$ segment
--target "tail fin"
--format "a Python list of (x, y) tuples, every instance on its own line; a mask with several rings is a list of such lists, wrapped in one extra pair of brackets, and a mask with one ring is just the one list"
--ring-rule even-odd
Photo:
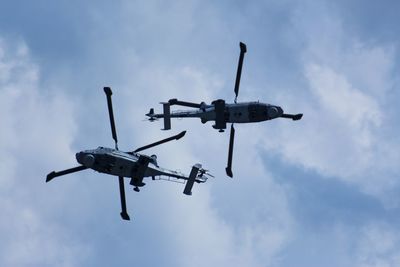
[(167, 103), (161, 103), (163, 104), (163, 108), (164, 128), (163, 130), (170, 130), (171, 128), (171, 124), (170, 107), (170, 103), (166, 102)]
[(146, 114), (144, 115), (148, 116), (150, 121), (153, 121), (157, 119), (154, 117), (155, 112), (154, 114), (154, 108), (150, 108), (150, 111)]

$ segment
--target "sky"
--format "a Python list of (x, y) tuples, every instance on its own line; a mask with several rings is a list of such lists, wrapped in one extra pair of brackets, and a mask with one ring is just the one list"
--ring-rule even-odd
[[(400, 96), (400, 32), (398, 16), (400, 5), (397, 1), (262, 1), (64, 1), (19, 1), (0, 0), (0, 213), (0, 266), (238, 266), (302, 266), (383, 267), (400, 265), (400, 125), (398, 100)], [(128, 151), (187, 129), (187, 135), (180, 140), (149, 149), (148, 154), (157, 154), (160, 166), (189, 173), (192, 165), (199, 162), (216, 177), (203, 184), (196, 184), (190, 197), (182, 194), (184, 184), (149, 180), (139, 194), (126, 185), (127, 206), (132, 221), (121, 221), (117, 178), (88, 170), (55, 179), (50, 183), (44, 183), (47, 173), (76, 166), (75, 152), (100, 146), (113, 147), (103, 86), (112, 86), (114, 110), (120, 149)], [(209, 123), (202, 125), (199, 120), (172, 120), (172, 131), (161, 131), (163, 121), (147, 122), (144, 115), (152, 107), (161, 112), (160, 102), (173, 98), (195, 102), (209, 102), (221, 98), (232, 102), (240, 40), (247, 45), (238, 101), (261, 101), (281, 106), (287, 113), (304, 113), (303, 119), (297, 122), (281, 119), (254, 124), (235, 125), (236, 133), (232, 180), (225, 175), (229, 133), (218, 133)]]

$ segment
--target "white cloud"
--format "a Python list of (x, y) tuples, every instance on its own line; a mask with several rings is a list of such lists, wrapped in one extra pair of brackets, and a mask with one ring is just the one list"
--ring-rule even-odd
[[(205, 184), (196, 184), (191, 197), (182, 196), (183, 186), (166, 185), (161, 189), (149, 180), (145, 190), (152, 190), (157, 206), (148, 206), (152, 213), (158, 213), (158, 217), (163, 218), (159, 225), (167, 234), (170, 246), (179, 251), (178, 262), (181, 266), (244, 266), (268, 266), (277, 261), (276, 257), (289, 241), (294, 221), (290, 214), (286, 196), (286, 189), (276, 184), (262, 164), (258, 154), (258, 141), (263, 136), (254, 133), (254, 128), (236, 126), (236, 141), (234, 159), (234, 179), (227, 178), (224, 171), (227, 156), (228, 132), (220, 134), (211, 127), (212, 123), (202, 125), (198, 119), (172, 121), (173, 129), (165, 133), (157, 129), (162, 127), (162, 121), (152, 123), (140, 121), (149, 107), (153, 106), (157, 110), (162, 106), (156, 104), (160, 101), (165, 101), (176, 96), (185, 101), (210, 101), (216, 98), (224, 83), (219, 77), (193, 67), (186, 67), (174, 69), (152, 68), (143, 69), (138, 79), (134, 79), (126, 91), (119, 90), (115, 95), (115, 99), (120, 95), (128, 94), (127, 101), (135, 98), (135, 92), (129, 88), (147, 87), (146, 94), (142, 95), (138, 104), (123, 104), (120, 108), (127, 107), (127, 111), (119, 112), (124, 125), (130, 125), (130, 132), (123, 135), (135, 136), (135, 144), (141, 145), (178, 132), (182, 130), (188, 130), (187, 134), (182, 140), (144, 152), (157, 154), (160, 166), (172, 169), (179, 169), (185, 173), (189, 173), (192, 164), (199, 162), (218, 178), (211, 179)], [(137, 117), (133, 120), (131, 114)], [(251, 134), (255, 137), (249, 140)], [(220, 203), (230, 203), (225, 205)]]
[(358, 89), (353, 87), (344, 76), (337, 73), (328, 67), (317, 65), (312, 63), (306, 66), (306, 76), (310, 83), (310, 89), (314, 97), (316, 97), (320, 108), (328, 113), (332, 113), (347, 124), (348, 124), (350, 128), (355, 128), (357, 131), (362, 130), (363, 126), (368, 129), (370, 124), (374, 127), (380, 126), (381, 122), (382, 112), (376, 100)]
[(400, 188), (396, 178), (400, 172), (398, 165), (400, 144), (393, 134), (399, 128), (393, 123), (394, 119), (388, 111), (389, 95), (397, 78), (394, 71), (395, 53), (394, 46), (376, 43), (373, 45), (363, 42), (346, 30), (338, 19), (324, 11), (324, 18), (317, 24), (307, 18), (306, 12), (296, 16), (294, 20), (298, 31), (305, 32), (305, 49), (302, 55), (302, 64), (306, 82), (304, 91), (296, 90), (289, 95), (280, 94), (280, 99), (288, 105), (283, 107), (286, 111), (304, 112), (303, 120), (295, 123), (280, 120), (279, 127), (273, 132), (275, 137), (265, 141), (267, 148), (274, 148), (289, 161), (317, 171), (324, 176), (333, 177), (357, 186), (362, 191), (377, 197), (390, 207), (398, 205), (400, 198), (394, 192)]
[(54, 195), (45, 188), (44, 182), (46, 173), (50, 171), (51, 166), (60, 166), (60, 162), (72, 163), (73, 155), (70, 146), (73, 139), (76, 127), (73, 120), (73, 104), (59, 92), (46, 93), (39, 91), (40, 81), (40, 74), (38, 66), (31, 61), (27, 46), (21, 41), (14, 41), (0, 40), (0, 120), (2, 124), (2, 130), (0, 134), (0, 183), (1, 187), (0, 196), (2, 215), (0, 226), (0, 233), (2, 237), (0, 243), (0, 265), (9, 266), (76, 266), (88, 251), (81, 244), (77, 244), (74, 236), (69, 236), (67, 230), (53, 220), (46, 210), (57, 208), (50, 203), (55, 199), (62, 198), (63, 194)]
[(2, 237), (0, 259), (1, 264), (7, 266), (69, 266), (76, 266), (80, 264), (81, 259), (90, 253), (90, 250), (76, 241), (74, 235), (55, 223), (44, 219), (38, 207), (24, 206), (15, 197), (6, 199), (2, 198), (1, 210), (3, 219), (0, 224)]
[[(265, 169), (259, 154), (260, 143), (264, 143), (267, 151), (282, 154), (287, 164), (297, 164), (354, 185), (364, 191), (380, 198), (398, 200), (396, 195), (399, 155), (399, 143), (393, 135), (397, 128), (391, 125), (386, 109), (387, 95), (393, 84), (394, 47), (377, 43), (372, 45), (349, 34), (337, 19), (324, 12), (300, 12), (295, 20), (297, 34), (296, 47), (307, 36), (302, 60), (307, 88), (292, 95), (280, 95), (285, 110), (306, 113), (302, 121), (294, 123), (283, 119), (261, 124), (237, 125), (234, 161), (234, 180), (226, 178), (224, 172), (229, 134), (219, 134), (208, 124), (202, 126), (198, 120), (173, 121), (173, 131), (159, 132), (163, 122), (141, 122), (149, 107), (162, 108), (157, 103), (173, 97), (191, 101), (212, 100), (225, 90), (225, 80), (211, 71), (187, 64), (207, 55), (209, 62), (216, 62), (217, 45), (225, 40), (237, 39), (235, 27), (230, 22), (239, 23), (249, 34), (243, 38), (265, 35), (265, 26), (276, 24), (259, 16), (252, 25), (263, 25), (250, 30), (243, 15), (234, 8), (229, 10), (231, 19), (225, 20), (226, 7), (201, 6), (195, 1), (167, 6), (156, 1), (145, 6), (127, 3), (112, 12), (100, 5), (93, 8), (93, 27), (81, 25), (88, 39), (86, 57), (73, 68), (70, 81), (80, 80), (84, 84), (101, 84), (106, 81), (113, 87), (120, 148), (137, 147), (185, 129), (190, 129), (185, 139), (154, 149), (162, 166), (188, 173), (193, 162), (201, 162), (217, 176), (206, 184), (196, 185), (190, 198), (182, 195), (183, 186), (149, 181), (139, 196), (127, 189), (128, 204), (133, 220), (127, 225), (118, 216), (117, 183), (91, 171), (81, 174), (91, 176), (88, 180), (61, 179), (55, 184), (44, 184), (44, 176), (48, 171), (73, 166), (75, 157), (70, 144), (85, 137), (97, 145), (103, 133), (111, 141), (105, 103), (97, 102), (105, 96), (88, 97), (81, 106), (76, 105), (57, 87), (42, 87), (40, 69), (29, 59), (29, 50), (22, 44), (12, 53), (4, 41), (0, 48), (0, 115), (3, 126), (0, 135), (0, 175), (2, 210), (6, 219), (1, 226), (0, 263), (17, 266), (29, 265), (83, 265), (87, 257), (98, 266), (117, 259), (117, 264), (136, 260), (140, 263), (157, 262), (155, 255), (170, 253), (161, 264), (192, 266), (216, 265), (245, 266), (273, 266), (296, 250), (290, 247), (292, 239), (300, 236), (308, 238), (296, 223), (289, 198), (297, 190), (278, 183), (279, 177)], [(376, 266), (396, 262), (397, 231), (380, 226), (363, 228), (363, 238), (358, 245), (358, 264), (366, 266)], [(80, 130), (78, 139), (73, 110), (80, 109), (93, 114), (93, 108), (102, 105), (104, 114), (87, 116), (91, 121), (81, 121), (97, 127), (92, 136)], [(315, 229), (315, 251), (331, 256), (333, 251), (324, 248), (320, 239), (335, 243), (329, 247), (334, 250), (347, 244), (320, 229)], [(208, 53), (189, 50), (198, 46), (206, 48)], [(90, 87), (91, 95), (101, 93), (101, 88)], [(70, 221), (80, 222), (79, 228), (71, 229)], [(381, 244), (368, 250), (369, 244), (375, 242)], [(222, 63), (212, 69), (224, 68)]]
[(398, 266), (400, 263), (400, 254), (399, 250), (400, 246), (400, 235), (399, 230), (386, 223), (382, 222), (372, 223), (365, 226), (361, 229), (360, 237), (357, 245), (356, 256), (357, 266), (364, 267), (381, 267)]
[[(173, 214), (164, 217), (163, 226), (170, 235), (170, 243), (179, 250), (179, 260), (180, 266), (244, 266), (273, 266), (278, 260), (278, 255), (289, 242), (293, 225), (293, 219), (289, 213), (284, 189), (274, 183), (262, 167), (260, 161), (253, 163), (256, 155), (252, 153), (246, 155), (250, 159), (244, 159), (243, 155), (248, 149), (238, 148), (236, 157), (243, 159), (244, 164), (234, 172), (237, 185), (232, 185), (233, 182), (222, 176), (217, 176), (224, 188), (222, 191), (210, 189), (219, 185), (217, 180), (211, 179), (208, 185), (196, 185), (190, 198), (183, 198), (174, 190), (170, 190), (168, 196), (175, 200), (166, 205), (162, 205), (159, 209), (174, 210)], [(221, 206), (221, 202), (229, 202), (227, 207)], [(226, 197), (216, 194), (222, 194), (226, 191)], [(162, 197), (165, 198), (165, 190)], [(230, 216), (226, 214), (235, 214)]]
[[(77, 107), (57, 88), (49, 93), (38, 89), (40, 82), (38, 67), (31, 63), (28, 54), (20, 62), (26, 69), (30, 63), (36, 74), (25, 80), (16, 76), (11, 67), (10, 76), (19, 82), (18, 86), (7, 82), (5, 88), (11, 89), (2, 91), (4, 98), (10, 99), (9, 95), (16, 94), (15, 99), (9, 102), (4, 114), (13, 114), (7, 128), (9, 137), (2, 145), (15, 155), (12, 159), (16, 166), (29, 162), (29, 170), (15, 168), (9, 190), (16, 193), (18, 184), (28, 177), (24, 184), (22, 200), (18, 200), (9, 210), (21, 210), (12, 216), (12, 229), (22, 234), (5, 239), (1, 245), (7, 253), (2, 259), (4, 263), (25, 266), (30, 258), (38, 264), (80, 265), (92, 252), (98, 256), (100, 249), (95, 243), (87, 245), (76, 235), (75, 230), (67, 230), (61, 220), (60, 208), (66, 215), (79, 214), (79, 220), (84, 222), (91, 221), (93, 217), (102, 216), (108, 209), (98, 207), (100, 202), (99, 197), (87, 189), (88, 181), (82, 181), (78, 186), (77, 179), (60, 179), (51, 184), (44, 184), (45, 173), (75, 165), (71, 145), (77, 135), (73, 112)], [(257, 141), (253, 140), (250, 146), (238, 146), (235, 152), (235, 162), (243, 161), (246, 167), (236, 165), (235, 173), (237, 177), (251, 176), (250, 180), (242, 180), (242, 184), (232, 183), (228, 200), (221, 192), (211, 193), (211, 189), (216, 179), (211, 179), (207, 184), (195, 185), (193, 197), (182, 200), (183, 186), (165, 185), (150, 181), (143, 191), (151, 191), (153, 198), (151, 203), (141, 198), (141, 203), (130, 202), (132, 191), (127, 189), (128, 204), (133, 220), (129, 226), (140, 230), (144, 225), (138, 225), (138, 215), (146, 225), (151, 220), (154, 226), (165, 230), (162, 236), (155, 237), (154, 242), (165, 242), (168, 237), (168, 245), (183, 253), (178, 262), (181, 266), (220, 265), (242, 266), (248, 264), (255, 266), (264, 266), (274, 261), (275, 257), (286, 243), (292, 227), (284, 190), (267, 177), (255, 149)], [(195, 131), (189, 131), (182, 141), (167, 144), (153, 150), (159, 156), (159, 165), (188, 173), (192, 164), (200, 162), (212, 171), (224, 185), (232, 180), (225, 178), (224, 167), (226, 160), (228, 136), (220, 134), (212, 128), (211, 124), (201, 125), (199, 120), (173, 122), (174, 130), (166, 133), (158, 130), (162, 122), (153, 123), (140, 121), (149, 107), (175, 96), (185, 100), (212, 100), (224, 83), (219, 77), (193, 67), (187, 66), (182, 68), (171, 69), (146, 67), (129, 83), (114, 90), (114, 105), (117, 116), (120, 147), (140, 146), (184, 129), (199, 129)], [(117, 220), (116, 229), (120, 229), (122, 222), (117, 218), (104, 218), (101, 228), (106, 228), (111, 219)], [(215, 198), (230, 202), (234, 209), (220, 208)], [(107, 112), (99, 124), (105, 132), (109, 133)], [(94, 186), (99, 193), (111, 190), (104, 183)], [(244, 214), (227, 221), (222, 213), (237, 213)], [(134, 244), (135, 234), (125, 233), (128, 244)], [(20, 203), (31, 197), (37, 199), (26, 206)], [(32, 222), (16, 223), (27, 214)], [(249, 132), (243, 131), (238, 138), (241, 144)], [(77, 192), (87, 193), (75, 199), (70, 197)], [(144, 246), (149, 247), (152, 242), (142, 239)], [(101, 174), (88, 171), (88, 175), (97, 177)], [(45, 255), (40, 248), (56, 247), (48, 250)], [(119, 205), (109, 202), (110, 207), (119, 209)], [(28, 152), (21, 155), (15, 152), (23, 150)], [(17, 248), (24, 248), (25, 253), (19, 253)], [(7, 194), (3, 199), (15, 200)], [(63, 263), (55, 262), (60, 258), (66, 259)], [(138, 97), (137, 91), (147, 93)], [(245, 197), (251, 193), (256, 199)], [(98, 137), (92, 136), (93, 142), (97, 142)], [(25, 243), (20, 239), (27, 235)], [(118, 216), (114, 213), (103, 216)], [(197, 261), (192, 260), (206, 254)], [(81, 210), (91, 209), (89, 213)], [(26, 131), (17, 131), (23, 127)], [(16, 142), (10, 142), (12, 136)], [(33, 226), (27, 230), (27, 224)], [(86, 107), (78, 107), (84, 111)], [(134, 255), (139, 258), (144, 256)]]

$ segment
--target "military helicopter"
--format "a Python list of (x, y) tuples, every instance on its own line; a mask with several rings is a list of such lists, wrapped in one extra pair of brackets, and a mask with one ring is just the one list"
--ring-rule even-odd
[[(234, 89), (235, 96), (234, 103), (227, 103), (222, 99), (215, 100), (208, 104), (204, 102), (198, 103), (187, 102), (176, 99), (171, 99), (167, 102), (162, 102), (163, 110), (163, 114), (155, 114), (152, 107), (147, 115), (149, 121), (154, 121), (160, 118), (164, 119), (164, 130), (171, 130), (171, 118), (200, 118), (203, 124), (209, 121), (216, 121), (212, 127), (220, 132), (224, 132), (227, 123), (231, 123), (228, 159), (226, 172), (229, 177), (233, 177), (232, 168), (232, 161), (235, 131), (233, 123), (252, 123), (281, 118), (293, 119), (294, 121), (302, 119), (303, 114), (290, 114), (284, 113), (283, 109), (279, 106), (257, 102), (247, 102), (237, 103), (237, 99), (238, 95), (244, 56), (247, 51), (246, 45), (240, 41), (240, 53)], [(170, 112), (170, 106), (175, 105), (196, 108), (196, 110), (189, 110)]]
[(86, 150), (76, 153), (76, 159), (80, 166), (57, 172), (52, 172), (47, 175), (46, 182), (50, 181), (56, 177), (88, 169), (92, 169), (98, 172), (120, 177), (119, 178), (119, 183), (121, 206), (121, 217), (125, 220), (130, 220), (126, 207), (125, 191), (124, 186), (124, 177), (131, 178), (130, 185), (134, 186), (134, 191), (140, 192), (139, 188), (146, 184), (142, 181), (146, 177), (151, 177), (154, 181), (157, 177), (164, 176), (169, 177), (168, 181), (182, 181), (186, 180), (186, 184), (183, 193), (190, 196), (194, 182), (203, 183), (207, 181), (207, 176), (214, 177), (208, 171), (202, 168), (201, 164), (195, 164), (192, 168), (189, 177), (179, 172), (169, 170), (159, 167), (156, 155), (148, 156), (137, 152), (174, 140), (177, 140), (185, 136), (186, 130), (176, 135), (142, 147), (130, 152), (124, 152), (119, 150), (116, 130), (115, 125), (111, 98), (112, 92), (110, 87), (104, 87), (104, 91), (106, 95), (112, 134), (115, 144), (115, 148), (100, 147), (90, 150)]

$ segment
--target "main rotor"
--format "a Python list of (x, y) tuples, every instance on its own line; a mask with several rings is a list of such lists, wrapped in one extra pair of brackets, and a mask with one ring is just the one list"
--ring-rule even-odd
[[(115, 150), (119, 151), (118, 146), (118, 141), (117, 134), (114, 117), (112, 101), (112, 91), (110, 87), (103, 87), (104, 91), (106, 95), (111, 130), (113, 139), (115, 143)], [(120, 216), (125, 220), (131, 220), (127, 212), (124, 182), (123, 176), (118, 176), (119, 180), (119, 185), (121, 205), (121, 209)], [(50, 181), (56, 177), (80, 171), (90, 168), (92, 166), (84, 164), (84, 160), (81, 162), (77, 161), (83, 165), (72, 168), (57, 172), (52, 172), (48, 174), (46, 178), (46, 182)], [(186, 131), (183, 132), (168, 138), (140, 147), (133, 151), (126, 153), (132, 154), (137, 153), (140, 151), (174, 140), (177, 140), (181, 138), (185, 135)], [(139, 159), (137, 164), (141, 165), (140, 158), (145, 158), (146, 156), (139, 155)], [(90, 160), (94, 161), (93, 157), (92, 159)], [(143, 167), (147, 168), (147, 165)]]

